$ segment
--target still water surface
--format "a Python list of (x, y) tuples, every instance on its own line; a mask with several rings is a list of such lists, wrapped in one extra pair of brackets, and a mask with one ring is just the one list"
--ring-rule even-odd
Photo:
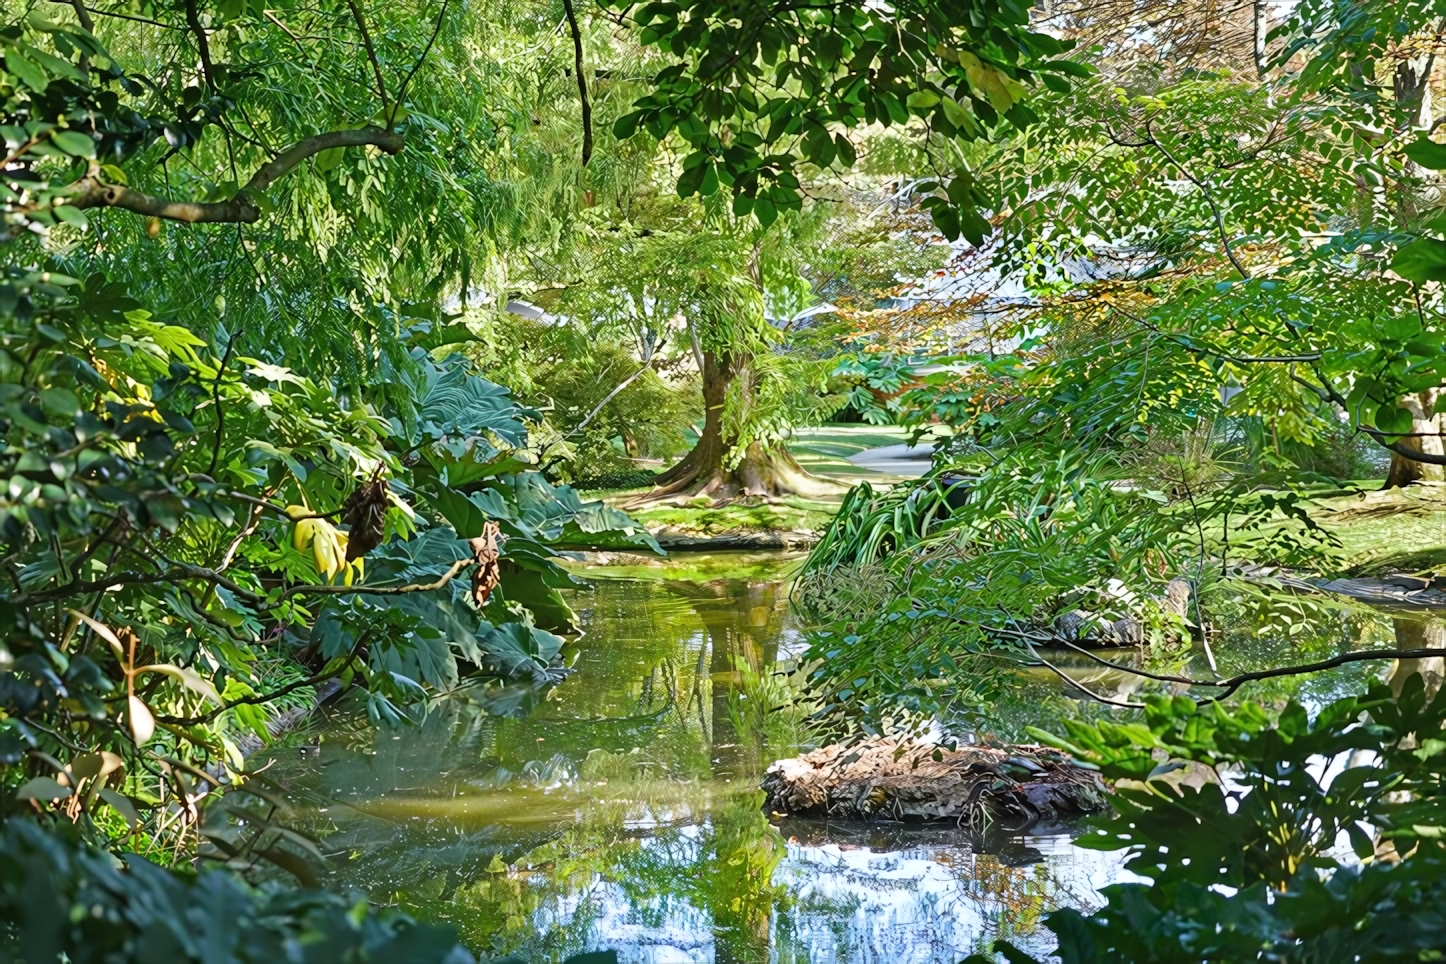
[[(377, 902), (398, 904), (419, 917), (450, 921), (470, 948), (484, 957), (511, 954), (547, 962), (586, 950), (615, 949), (625, 962), (870, 962), (951, 964), (1002, 936), (1040, 952), (1053, 946), (1039, 919), (1056, 906), (1093, 907), (1100, 887), (1122, 878), (1121, 856), (1076, 847), (1077, 826), (1037, 827), (1029, 834), (982, 837), (956, 828), (779, 820), (762, 811), (757, 781), (770, 762), (815, 745), (803, 720), (785, 708), (782, 676), (806, 642), (787, 603), (787, 559), (692, 558), (684, 569), (591, 571), (574, 601), (586, 633), (576, 646), (575, 673), (546, 694), (529, 689), (466, 688), (432, 708), (417, 726), (378, 731), (344, 708), (274, 750), (270, 774), (287, 789), (292, 822), (319, 838), (333, 865), (331, 887), (363, 889)], [(1001, 736), (1081, 707), (1054, 676), (1025, 674), (998, 712)], [(1391, 640), (1389, 617), (1334, 622), (1316, 646), (1332, 651)], [(1367, 669), (1359, 667), (1292, 691), (1310, 703), (1360, 687)], [(1136, 696), (1137, 678), (1087, 664), (1076, 671), (1094, 690)], [(1244, 666), (1278, 658), (1277, 648), (1249, 636), (1237, 641), (1227, 657)]]

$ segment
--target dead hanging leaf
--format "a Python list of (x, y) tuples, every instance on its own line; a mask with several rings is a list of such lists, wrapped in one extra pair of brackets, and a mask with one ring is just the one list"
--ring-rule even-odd
[(343, 508), (344, 520), (349, 526), (346, 561), (351, 562), (365, 555), (380, 544), (384, 535), (386, 511), (389, 503), (387, 482), (377, 472), (370, 480), (360, 485), (347, 500)]
[(489, 520), (484, 525), (483, 531), (479, 537), (469, 540), (476, 566), (472, 575), (472, 594), (474, 601), (479, 608), (483, 607), (500, 580), (499, 555), (499, 544), (501, 538), (498, 522)]

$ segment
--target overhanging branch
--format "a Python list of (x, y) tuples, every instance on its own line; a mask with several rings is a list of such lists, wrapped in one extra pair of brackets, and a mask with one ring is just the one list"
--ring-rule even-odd
[(263, 192), (272, 184), (312, 156), (324, 150), (371, 145), (393, 156), (402, 150), (405, 142), (400, 134), (372, 126), (359, 129), (328, 132), (306, 138), (280, 154), (257, 170), (248, 182), (230, 199), (214, 202), (195, 202), (166, 199), (103, 181), (97, 165), (83, 178), (72, 185), (66, 203), (77, 208), (114, 207), (151, 217), (188, 223), (253, 223), (260, 219), (260, 210), (250, 198), (250, 194)]

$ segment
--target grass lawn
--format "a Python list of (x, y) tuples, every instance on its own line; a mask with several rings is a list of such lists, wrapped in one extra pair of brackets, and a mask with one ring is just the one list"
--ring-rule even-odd
[(1434, 485), (1412, 486), (1405, 490), (1379, 491), (1379, 482), (1361, 483), (1373, 489), (1365, 494), (1322, 499), (1311, 515), (1341, 541), (1344, 566), (1358, 575), (1381, 575), (1394, 572), (1446, 571), (1446, 486)]
[[(1332, 551), (1333, 559), (1321, 558), (1320, 570), (1339, 571), (1358, 576), (1378, 576), (1393, 573), (1434, 570), (1446, 573), (1446, 485), (1426, 485), (1383, 491), (1380, 480), (1362, 480), (1343, 484), (1338, 489), (1325, 489), (1304, 505), (1312, 518), (1340, 542), (1340, 547)], [(1229, 554), (1233, 560), (1278, 565), (1278, 558), (1243, 558), (1236, 541)], [(1273, 521), (1258, 528), (1255, 537), (1268, 536), (1272, 529), (1286, 526), (1284, 517), (1277, 512)], [(1218, 550), (1220, 533), (1218, 520), (1205, 528), (1208, 541)]]

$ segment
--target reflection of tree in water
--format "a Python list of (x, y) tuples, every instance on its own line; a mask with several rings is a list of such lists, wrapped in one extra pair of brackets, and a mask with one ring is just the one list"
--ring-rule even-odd
[(714, 777), (722, 779), (747, 778), (762, 774), (767, 749), (761, 728), (744, 727), (753, 732), (740, 732), (739, 721), (753, 718), (749, 708), (738, 705), (746, 700), (745, 673), (759, 679), (775, 665), (787, 610), (787, 591), (783, 582), (726, 579), (706, 582), (665, 581), (668, 590), (688, 601), (704, 626), (704, 646), (699, 652), (693, 692), (689, 694), (688, 710), (695, 708), (711, 746)]
[[(722, 962), (809, 962), (825, 946), (871, 948), (880, 931), (842, 907), (829, 911), (796, 878), (809, 861), (789, 860), (783, 834), (770, 825), (753, 786), (772, 758), (795, 752), (781, 714), (765, 714), (770, 701), (757, 699), (785, 637), (788, 599), (782, 583), (731, 579), (700, 583), (616, 583), (595, 589), (584, 615), (592, 628), (579, 644), (579, 671), (545, 701), (539, 695), (487, 690), (444, 703), (414, 729), (328, 733), (320, 757), (290, 758), (287, 777), (296, 791), (315, 790), (315, 825), (329, 851), (353, 855), (334, 883), (368, 888), (375, 899), (395, 902), (424, 918), (445, 917), (483, 957), (516, 953), (530, 961), (559, 961), (579, 951), (608, 947), (656, 948), (670, 933), (694, 941), (691, 952)], [(985, 915), (1010, 931), (1028, 930), (1046, 896), (1032, 866), (1043, 854), (1017, 841), (999, 846), (1000, 858), (975, 857), (980, 847), (926, 837), (920, 828), (902, 828), (897, 839), (859, 840), (865, 846), (928, 856), (950, 845), (958, 850), (956, 899), (972, 906), (959, 919)], [(906, 924), (887, 944), (950, 960), (951, 906), (939, 906), (937, 940)], [(912, 894), (913, 884), (865, 874), (847, 885), (864, 893)], [(393, 819), (364, 818), (327, 799), (383, 802)], [(927, 896), (919, 895), (910, 912), (926, 913)], [(520, 715), (501, 719), (488, 711), (510, 710)], [(454, 799), (474, 809), (446, 810)], [(875, 836), (897, 830), (875, 825)]]
[[(1446, 649), (1446, 623), (1415, 617), (1398, 617), (1393, 618), (1396, 648), (1402, 650), (1435, 649)], [(1412, 674), (1420, 674), (1423, 678), (1427, 697), (1432, 698), (1439, 690), (1446, 675), (1446, 658), (1436, 656), (1432, 657), (1394, 660), (1391, 666), (1388, 681), (1393, 693), (1399, 696), (1406, 679)]]
[[(745, 689), (747, 674), (759, 679), (775, 665), (787, 607), (787, 591), (780, 581), (716, 580), (708, 582), (666, 581), (667, 589), (688, 600), (704, 626), (704, 647), (700, 650), (694, 688), (689, 697), (689, 709), (695, 707), (709, 740), (714, 778), (756, 781), (767, 763), (763, 728), (738, 724), (751, 719)], [(770, 929), (775, 904), (783, 890), (773, 884), (773, 873), (785, 854), (782, 839), (761, 813), (761, 795), (750, 794), (713, 809), (699, 839), (702, 876), (693, 878), (688, 889), (696, 907), (706, 908), (712, 919), (716, 962), (769, 961)]]

